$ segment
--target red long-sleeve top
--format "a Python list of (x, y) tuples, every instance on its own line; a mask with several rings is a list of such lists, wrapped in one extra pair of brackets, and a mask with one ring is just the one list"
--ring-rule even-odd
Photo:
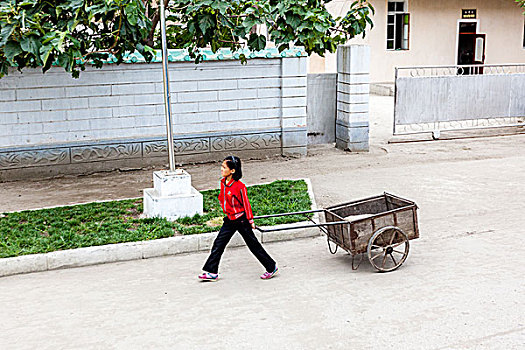
[(250, 223), (251, 225), (253, 222), (253, 215), (250, 203), (248, 199), (246, 186), (242, 182), (233, 179), (227, 184), (225, 177), (221, 181), (221, 189), (218, 198), (224, 213), (225, 213), (230, 220), (234, 220), (239, 218), (244, 214)]

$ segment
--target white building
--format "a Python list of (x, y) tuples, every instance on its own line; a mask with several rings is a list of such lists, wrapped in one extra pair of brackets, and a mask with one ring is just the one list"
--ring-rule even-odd
[[(451, 65), (473, 63), (497, 64), (510, 63), (525, 63), (525, 24), (523, 11), (514, 0), (370, 0), (376, 11), (373, 17), (374, 27), (364, 39), (356, 38), (351, 41), (358, 43), (365, 42), (371, 46), (371, 83), (394, 82), (394, 68), (398, 66)], [(309, 73), (335, 72), (336, 68), (335, 55), (331, 54), (324, 58), (317, 56), (311, 57), (309, 64)], [(333, 15), (340, 16), (347, 12), (354, 0), (335, 0), (327, 5)], [(479, 48), (476, 53), (476, 42)]]

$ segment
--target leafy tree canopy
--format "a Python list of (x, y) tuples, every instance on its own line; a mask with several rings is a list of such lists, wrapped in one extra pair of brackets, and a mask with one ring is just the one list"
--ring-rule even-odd
[(147, 36), (151, 28), (151, 21), (146, 14), (144, 3), (139, 0), (0, 0), (0, 74), (6, 74), (8, 66), (14, 66), (21, 70), (26, 67), (43, 67), (44, 72), (50, 68), (53, 63), (63, 67), (75, 76), (79, 75), (79, 69), (84, 69), (85, 59), (92, 59), (96, 66), (102, 66), (102, 60), (112, 53), (121, 61), (125, 50), (137, 51), (147, 54), (143, 41)]
[[(152, 59), (153, 48), (159, 47), (158, 28), (159, 16), (157, 4), (148, 0), (0, 0), (0, 77), (8, 73), (8, 67), (16, 67), (20, 70), (26, 67), (43, 67), (44, 72), (54, 64), (61, 66), (76, 78), (89, 60), (99, 68), (110, 55), (114, 55), (117, 63), (121, 63), (126, 52), (138, 51), (148, 60)], [(364, 35), (368, 25), (373, 26), (371, 18), (374, 10), (367, 0), (355, 1), (346, 15), (340, 18), (334, 18), (325, 7), (330, 0), (163, 0), (167, 6), (168, 18), (168, 39), (170, 48), (186, 48), (197, 63), (201, 62), (199, 48), (210, 47), (214, 52), (221, 48), (229, 48), (233, 51), (246, 47), (252, 50), (260, 50), (265, 48), (268, 40), (273, 42), (281, 51), (293, 46), (303, 46), (308, 54), (315, 53), (322, 55), (326, 52), (334, 52), (337, 46), (358, 35)], [(257, 25), (267, 29), (267, 35), (257, 34), (253, 29)], [(241, 54), (240, 61), (246, 61), (245, 57)]]

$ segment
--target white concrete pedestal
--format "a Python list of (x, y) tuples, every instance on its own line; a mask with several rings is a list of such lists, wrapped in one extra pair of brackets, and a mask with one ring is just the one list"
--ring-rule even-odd
[(203, 214), (203, 197), (201, 193), (191, 186), (191, 176), (185, 171), (181, 169), (177, 169), (174, 173), (166, 170), (153, 172), (154, 184), (154, 188), (144, 189), (144, 215), (147, 217), (161, 217), (172, 221), (182, 217), (190, 217), (196, 214)]

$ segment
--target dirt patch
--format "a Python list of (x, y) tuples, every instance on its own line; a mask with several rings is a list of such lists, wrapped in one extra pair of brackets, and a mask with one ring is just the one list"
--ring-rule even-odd
[(210, 227), (217, 227), (221, 226), (223, 222), (223, 218), (221, 217), (218, 217), (211, 219), (206, 222), (206, 225)]

